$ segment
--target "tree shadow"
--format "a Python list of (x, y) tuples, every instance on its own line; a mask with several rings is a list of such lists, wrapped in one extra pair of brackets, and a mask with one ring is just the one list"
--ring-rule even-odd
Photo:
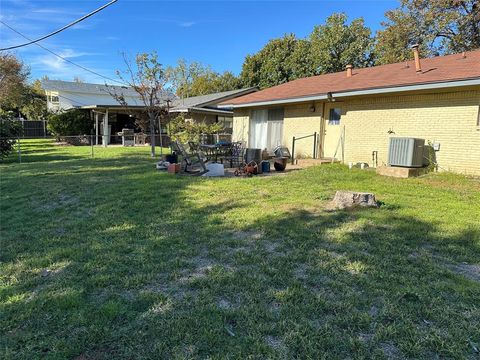
[(117, 159), (72, 160), (64, 163), (32, 164), (28, 173), (4, 177), (1, 187), (11, 189), (18, 180), (30, 187), (35, 184), (44, 190), (15, 199), (13, 204), (2, 204), (2, 213), (12, 215), (9, 219), (2, 217), (2, 263), (6, 264), (6, 286), (1, 290), (3, 327), (7, 336), (1, 341), (11, 356), (39, 357), (46, 353), (58, 357), (128, 358), (139, 354), (144, 357), (288, 357), (292, 358), (347, 357), (387, 356), (387, 350), (408, 357), (448, 357), (453, 354), (470, 354), (464, 339), (478, 334), (479, 318), (465, 314), (473, 311), (480, 292), (479, 286), (453, 270), (451, 265), (480, 258), (480, 241), (477, 229), (466, 229), (456, 234), (445, 234), (433, 223), (402, 215), (395, 206), (351, 211), (324, 212), (321, 208), (313, 210), (258, 211), (258, 216), (236, 219), (253, 206), (248, 202), (227, 197), (217, 203), (197, 201), (195, 196), (214, 180), (192, 177), (177, 177), (152, 171), (151, 160), (128, 154)]

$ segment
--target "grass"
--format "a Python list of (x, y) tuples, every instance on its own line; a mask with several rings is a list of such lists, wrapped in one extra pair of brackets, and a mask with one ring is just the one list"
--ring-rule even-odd
[[(1, 214), (0, 358), (18, 359), (280, 358), (426, 358), (477, 358), (480, 345), (480, 180), (444, 173), (406, 180), (381, 177), (370, 171), (351, 170), (339, 165), (328, 165), (268, 178), (220, 178), (179, 177), (155, 171), (147, 148), (104, 148), (91, 160), (88, 147), (58, 147), (47, 141), (30, 141), (24, 148), (24, 162), (0, 165)], [(324, 207), (338, 189), (374, 192), (383, 205), (380, 209), (327, 212)]]

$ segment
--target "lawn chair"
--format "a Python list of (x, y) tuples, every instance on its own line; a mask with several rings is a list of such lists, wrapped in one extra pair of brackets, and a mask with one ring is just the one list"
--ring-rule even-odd
[(228, 151), (228, 155), (227, 155), (222, 158), (222, 163), (224, 159), (225, 160), (230, 162), (230, 166), (231, 168), (235, 167), (239, 168), (245, 165), (245, 147), (243, 142), (233, 142), (229, 148)]
[[(199, 151), (197, 151), (191, 155), (189, 155), (182, 144), (178, 141), (174, 141), (171, 146), (174, 151), (182, 156), (182, 165), (184, 162), (183, 172), (188, 173), (199, 175), (206, 173), (208, 171), (205, 164), (206, 160), (202, 153)], [(192, 168), (198, 164), (202, 170), (193, 170)]]

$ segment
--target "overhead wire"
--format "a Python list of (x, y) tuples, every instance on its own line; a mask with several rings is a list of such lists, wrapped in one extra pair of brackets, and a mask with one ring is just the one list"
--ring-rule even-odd
[(72, 22), (55, 31), (52, 32), (35, 40), (27, 39), (29, 42), (17, 45), (4, 48), (1, 48), (0, 51), (3, 51), (10, 50), (30, 45), (46, 39), (59, 33), (71, 27), (88, 18), (97, 13), (119, 0), (111, 0), (110, 2), (91, 12)]
[[(102, 78), (122, 85), (124, 86), (128, 86), (128, 85), (120, 81), (98, 73), (98, 72), (94, 71), (74, 62), (64, 57), (42, 45), (38, 43), (33, 43), (36, 45), (46, 51), (50, 53), (68, 63), (82, 69), (83, 70)], [(0, 20), (1, 25), (2, 24), (14, 32), (28, 40), (30, 40), (30, 38), (23, 34), (19, 31), (9, 25), (2, 20)]]

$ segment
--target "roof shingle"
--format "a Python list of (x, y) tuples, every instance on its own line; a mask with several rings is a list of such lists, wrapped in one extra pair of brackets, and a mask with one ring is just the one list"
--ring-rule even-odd
[(230, 100), (222, 103), (222, 105), (238, 105), (277, 100), (290, 99), (326, 94), (330, 92), (339, 92), (413, 85), (480, 78), (480, 50), (465, 52), (465, 58), (461, 54), (457, 54), (421, 59), (422, 72), (416, 73), (414, 61), (404, 62), (359, 69), (353, 69), (353, 76), (348, 78), (345, 71), (299, 79)]

